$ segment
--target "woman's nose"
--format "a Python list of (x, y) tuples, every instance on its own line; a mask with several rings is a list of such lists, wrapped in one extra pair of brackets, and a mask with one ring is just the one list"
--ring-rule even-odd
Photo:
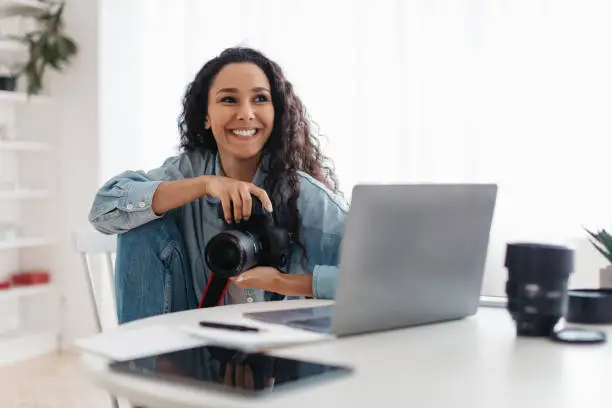
[(238, 120), (247, 120), (249, 121), (254, 119), (254, 111), (249, 103), (246, 103), (241, 105), (237, 115)]

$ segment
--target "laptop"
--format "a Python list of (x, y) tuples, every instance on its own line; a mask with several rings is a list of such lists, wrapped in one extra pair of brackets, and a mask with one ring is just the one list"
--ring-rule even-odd
[(363, 185), (353, 187), (351, 205), (341, 247), (338, 283), (334, 305), (277, 311), (245, 313), (244, 317), (266, 322), (280, 324), (311, 331), (331, 334), (339, 337), (461, 319), (475, 314), (478, 308), (492, 221), (497, 195), (497, 184), (447, 184)]

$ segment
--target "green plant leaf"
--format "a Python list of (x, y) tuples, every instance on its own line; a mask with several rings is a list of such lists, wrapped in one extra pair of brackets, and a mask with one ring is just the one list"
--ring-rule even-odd
[(55, 47), (53, 43), (49, 42), (44, 45), (43, 50), (43, 55), (44, 61), (52, 66), (60, 71), (59, 61), (60, 63), (60, 56), (56, 46)]
[(59, 6), (58, 10), (54, 13), (53, 20), (54, 25), (57, 26), (61, 25), (62, 21), (62, 15), (65, 7), (65, 3), (63, 1)]
[(604, 231), (593, 232), (587, 229), (584, 230), (595, 240), (603, 245), (604, 245), (606, 240), (605, 233)]
[(583, 228), (591, 237), (598, 241), (599, 240), (596, 234), (586, 228)]
[(43, 57), (44, 53), (45, 42), (40, 40), (36, 42), (34, 41), (33, 40), (30, 44), (30, 58), (35, 61)]
[(27, 94), (37, 94), (42, 88), (42, 80), (39, 74), (39, 71), (34, 63), (31, 63), (26, 66), (25, 73), (28, 82), (27, 87)]
[(57, 46), (59, 53), (63, 59), (67, 60), (72, 56), (76, 55), (77, 51), (77, 47), (75, 43), (69, 38), (65, 36), (57, 36)]
[(612, 263), (612, 253), (608, 252), (607, 252), (599, 246), (596, 242), (592, 241), (591, 242), (595, 249), (601, 253), (608, 261)]
[(612, 252), (612, 236), (604, 230), (603, 230), (599, 233), (600, 241), (606, 248), (609, 252)]
[(69, 62), (72, 57), (77, 54), (78, 50), (76, 43), (70, 38), (63, 33), (63, 20), (62, 18), (65, 7), (65, 1), (57, 3), (53, 2), (51, 10), (36, 19), (39, 23), (39, 28), (24, 35), (21, 40), (28, 44), (29, 52), (29, 58), (27, 62), (19, 72), (18, 75), (22, 75), (26, 77), (28, 94), (35, 94), (41, 91), (43, 87), (43, 79), (47, 68), (50, 67), (60, 72)]
[(608, 261), (612, 263), (612, 236), (605, 229), (601, 230), (596, 233), (584, 228), (584, 229), (588, 234), (591, 237), (590, 242), (598, 252), (600, 252)]

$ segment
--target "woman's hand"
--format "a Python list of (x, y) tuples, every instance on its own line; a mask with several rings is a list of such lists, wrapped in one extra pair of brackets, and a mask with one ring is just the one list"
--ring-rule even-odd
[(312, 275), (308, 274), (293, 275), (281, 273), (278, 269), (271, 267), (266, 267), (263, 266), (250, 269), (235, 277), (229, 278), (240, 287), (256, 289), (260, 289), (290, 296), (303, 296), (312, 297)]
[(272, 204), (266, 192), (253, 184), (225, 177), (205, 175), (197, 177), (179, 180), (161, 182), (155, 192), (152, 201), (152, 209), (155, 214), (161, 215), (168, 211), (179, 207), (205, 195), (210, 195), (221, 199), (225, 219), (229, 224), (232, 219), (232, 205), (234, 212), (234, 218), (237, 222), (250, 217), (252, 208), (252, 194), (258, 197), (264, 207), (268, 212), (272, 212)]
[(206, 193), (221, 200), (225, 220), (229, 223), (232, 221), (232, 208), (235, 222), (250, 218), (252, 211), (252, 199), (251, 195), (258, 197), (266, 211), (272, 212), (272, 204), (265, 190), (258, 187), (251, 183), (220, 176), (203, 176), (205, 179), (205, 187)]

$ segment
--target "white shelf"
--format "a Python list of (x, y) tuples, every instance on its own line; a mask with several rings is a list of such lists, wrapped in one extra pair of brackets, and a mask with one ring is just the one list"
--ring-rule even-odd
[(49, 192), (45, 190), (32, 190), (28, 189), (12, 190), (0, 190), (0, 199), (36, 199), (45, 198), (50, 196)]
[(46, 143), (42, 142), (28, 141), (16, 141), (0, 141), (0, 150), (26, 151), (46, 151), (50, 150), (50, 145)]
[(35, 17), (42, 15), (49, 9), (49, 5), (37, 0), (0, 0), (0, 17), (24, 16)]
[(47, 332), (13, 332), (0, 335), (0, 366), (10, 364), (45, 355), (59, 350), (59, 337), (58, 333), (51, 331)]
[(57, 288), (55, 284), (50, 283), (48, 284), (43, 284), (27, 286), (17, 286), (9, 288), (10, 289), (0, 290), (0, 301), (4, 301), (4, 300), (24, 297), (41, 295), (54, 293)]
[(29, 96), (25, 93), (21, 92), (0, 90), (0, 104), (5, 102), (10, 103), (43, 103), (48, 101), (51, 99), (47, 96), (41, 95), (33, 95)]
[(11, 65), (16, 64), (24, 63), (28, 58), (28, 49), (26, 44), (22, 42), (17, 40), (4, 38), (0, 38), (0, 63)]
[(0, 240), (0, 250), (7, 250), (24, 248), (28, 248), (42, 246), (52, 245), (52, 240), (45, 238), (20, 238), (22, 239), (4, 240)]

